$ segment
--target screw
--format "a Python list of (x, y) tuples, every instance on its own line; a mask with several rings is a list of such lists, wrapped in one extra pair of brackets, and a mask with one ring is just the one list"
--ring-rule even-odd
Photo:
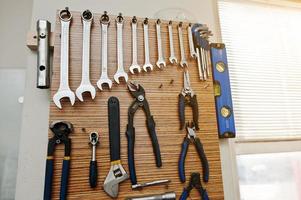
[(173, 84), (174, 80), (175, 79), (171, 79), (170, 82), (170, 84)]
[(159, 88), (162, 88), (163, 86), (162, 82), (159, 86)]

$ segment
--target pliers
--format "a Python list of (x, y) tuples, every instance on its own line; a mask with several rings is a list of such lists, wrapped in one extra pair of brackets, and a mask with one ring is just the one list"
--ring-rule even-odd
[(134, 153), (135, 133), (135, 129), (133, 124), (134, 116), (135, 113), (140, 106), (144, 111), (146, 115), (146, 122), (148, 131), (151, 138), (153, 150), (155, 157), (156, 161), (156, 165), (157, 167), (161, 167), (162, 165), (160, 149), (156, 133), (155, 126), (155, 122), (153, 116), (151, 115), (148, 102), (145, 97), (145, 91), (143, 87), (139, 84), (133, 83), (134, 82), (129, 82), (128, 84), (128, 88), (131, 94), (135, 99), (130, 106), (128, 110), (128, 121), (126, 133), (127, 138), (128, 142), (128, 162), (132, 186), (137, 184), (136, 172), (135, 170)]
[(197, 98), (195, 94), (190, 85), (190, 82), (188, 70), (187, 70), (185, 71), (184, 72), (184, 87), (179, 95), (179, 100), (178, 104), (179, 110), (180, 130), (182, 130), (184, 128), (185, 124), (185, 105), (188, 105), (192, 107), (193, 115), (193, 121), (197, 130), (199, 130), (198, 121), (199, 115)]
[(209, 180), (209, 164), (204, 151), (203, 146), (199, 138), (196, 136), (194, 124), (192, 122), (189, 126), (189, 123), (186, 124), (187, 135), (184, 139), (183, 144), (182, 142), (182, 147), (179, 161), (178, 166), (180, 181), (184, 183), (186, 181), (185, 172), (185, 161), (188, 149), (190, 143), (192, 143), (195, 145), (196, 149), (201, 161), (203, 170), (203, 178), (204, 182), (208, 182)]
[(194, 188), (196, 188), (199, 192), (202, 200), (209, 200), (209, 197), (207, 192), (202, 186), (200, 179), (200, 174), (198, 173), (192, 173), (191, 176), (191, 178), (188, 186), (185, 188), (184, 189), (179, 199), (180, 200), (185, 200), (187, 199), (189, 195), (191, 190)]
[(48, 148), (46, 164), (45, 182), (44, 189), (44, 200), (51, 200), (52, 188), (53, 168), (53, 164), (54, 162), (53, 157), (56, 145), (61, 144), (61, 143), (65, 145), (65, 152), (63, 162), (62, 172), (61, 179), (60, 200), (65, 200), (67, 195), (67, 190), (69, 174), (70, 161), (71, 145), (71, 139), (67, 136), (73, 131), (73, 127), (71, 123), (64, 121), (53, 121), (50, 126), (50, 130), (54, 133), (53, 137), (49, 139), (48, 144)]

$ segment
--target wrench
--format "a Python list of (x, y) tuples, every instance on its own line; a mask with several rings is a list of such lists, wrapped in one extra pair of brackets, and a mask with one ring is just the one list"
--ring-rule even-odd
[(144, 48), (145, 52), (144, 50), (145, 56), (145, 62), (143, 66), (144, 71), (148, 72), (147, 71), (148, 67), (151, 71), (153, 70), (153, 66), (150, 62), (149, 49), (148, 32), (148, 18), (145, 18), (144, 22), (143, 22), (144, 38)]
[(132, 28), (132, 63), (130, 67), (129, 68), (130, 71), (133, 75), (134, 73), (135, 68), (138, 72), (139, 73), (141, 72), (141, 68), (138, 63), (137, 58), (137, 20), (135, 16), (134, 16), (132, 20), (131, 26)]
[(103, 15), (102, 15), (100, 19), (102, 34), (102, 70), (100, 79), (97, 81), (97, 85), (100, 90), (104, 90), (102, 88), (102, 84), (107, 84), (109, 87), (110, 90), (112, 86), (112, 81), (108, 78), (107, 67), (107, 59), (108, 41), (108, 27), (110, 23), (109, 15), (108, 17), (106, 10)]
[(170, 55), (169, 60), (171, 64), (177, 64), (177, 59), (175, 55), (173, 41), (173, 36), (172, 25), (172, 21), (169, 21), (168, 27), (169, 37), (170, 51)]
[(119, 84), (120, 83), (119, 80), (122, 76), (123, 77), (126, 83), (128, 80), (128, 76), (124, 69), (123, 62), (123, 24), (124, 20), (121, 13), (119, 13), (119, 15), (116, 20), (117, 30), (117, 50), (118, 66), (117, 71), (114, 76), (114, 80)]
[(190, 52), (190, 56), (193, 58), (197, 58), (197, 56), (194, 45), (193, 41), (192, 32), (192, 25), (190, 22), (189, 25), (187, 28), (188, 36), (189, 44)]
[(61, 109), (62, 107), (60, 100), (63, 98), (68, 97), (72, 106), (75, 102), (75, 96), (74, 92), (70, 90), (69, 83), (68, 71), (69, 65), (69, 32), (70, 24), (72, 17), (72, 15), (68, 9), (66, 8), (65, 10), (61, 10), (59, 14), (60, 21), (61, 23), (61, 50), (60, 71), (60, 83), (59, 88), (55, 95), (53, 96), (53, 100), (56, 106)]
[(91, 84), (90, 79), (89, 73), (90, 61), (90, 36), (91, 26), (93, 19), (93, 15), (89, 10), (85, 10), (82, 14), (81, 16), (83, 25), (83, 42), (82, 63), (82, 78), (80, 86), (76, 89), (76, 95), (80, 101), (83, 101), (83, 98), (82, 93), (86, 92), (90, 92), (92, 99), (94, 99), (96, 95), (96, 91), (94, 86)]
[(181, 57), (180, 66), (184, 68), (184, 67), (188, 67), (188, 65), (185, 55), (184, 43), (183, 38), (182, 28), (183, 24), (181, 21), (178, 26), (178, 30), (179, 38), (180, 49)]
[(166, 67), (166, 62), (164, 60), (163, 50), (162, 45), (161, 32), (161, 28), (160, 26), (161, 22), (159, 18), (156, 23), (156, 29), (157, 39), (158, 55), (158, 62), (157, 60), (156, 64), (160, 69), (163, 65), (163, 67)]

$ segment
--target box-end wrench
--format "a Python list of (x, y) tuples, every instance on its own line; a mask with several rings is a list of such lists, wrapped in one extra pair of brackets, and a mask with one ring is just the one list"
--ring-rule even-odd
[(170, 55), (169, 60), (171, 64), (177, 64), (177, 59), (175, 55), (173, 41), (173, 34), (172, 25), (172, 21), (169, 21), (168, 27), (169, 37), (170, 53)]
[(90, 65), (90, 35), (91, 27), (93, 19), (93, 15), (90, 10), (85, 10), (81, 15), (83, 27), (83, 42), (82, 63), (82, 79), (80, 85), (76, 90), (76, 95), (80, 101), (83, 101), (83, 98), (82, 93), (87, 92), (91, 93), (90, 94), (92, 99), (94, 99), (96, 95), (96, 91), (94, 86), (91, 84), (90, 79), (90, 69), (89, 71)]
[(108, 77), (108, 72), (107, 68), (108, 68), (107, 62), (108, 56), (107, 58), (108, 44), (108, 29), (110, 22), (109, 15), (108, 17), (106, 10), (102, 16), (101, 15), (100, 21), (101, 25), (101, 29), (102, 33), (101, 32), (102, 42), (102, 54), (102, 70), (100, 79), (97, 81), (97, 85), (100, 90), (103, 90), (102, 86), (103, 84), (107, 84), (110, 90), (112, 86), (112, 82)]
[(123, 26), (124, 20), (121, 13), (120, 12), (116, 19), (117, 33), (117, 58), (118, 66), (117, 71), (114, 76), (114, 80), (119, 84), (120, 83), (119, 79), (123, 77), (126, 83), (128, 80), (128, 74), (125, 72), (123, 62)]
[(60, 83), (58, 91), (54, 94), (53, 99), (54, 102), (57, 107), (61, 109), (62, 107), (60, 100), (65, 97), (69, 98), (71, 105), (74, 105), (75, 101), (75, 96), (74, 92), (70, 90), (69, 83), (68, 71), (69, 65), (69, 32), (70, 24), (72, 17), (72, 15), (68, 9), (67, 8), (59, 12), (59, 16), (61, 24), (61, 47), (60, 74)]
[(144, 44), (145, 62), (143, 66), (144, 71), (146, 72), (148, 71), (148, 67), (151, 71), (153, 70), (153, 66), (150, 62), (149, 48), (148, 31), (148, 18), (145, 18), (144, 22), (143, 22), (144, 38)]
[(138, 63), (137, 58), (137, 19), (135, 15), (132, 19), (131, 25), (132, 29), (132, 63), (130, 67), (129, 66), (129, 71), (133, 74), (135, 73), (135, 69), (139, 74), (141, 72), (141, 68)]
[(156, 22), (156, 30), (157, 40), (158, 56), (158, 62), (157, 60), (156, 64), (159, 68), (164, 67), (166, 67), (166, 63), (164, 59), (162, 44), (161, 33), (161, 21), (159, 18)]
[(190, 54), (191, 58), (197, 58), (197, 56), (194, 45), (192, 31), (192, 25), (190, 22), (189, 25), (187, 28), (188, 38), (189, 42)]
[(182, 28), (183, 24), (181, 21), (178, 26), (178, 33), (179, 39), (180, 51), (181, 57), (180, 66), (184, 68), (184, 67), (188, 67), (188, 64), (186, 58), (184, 44), (183, 37)]

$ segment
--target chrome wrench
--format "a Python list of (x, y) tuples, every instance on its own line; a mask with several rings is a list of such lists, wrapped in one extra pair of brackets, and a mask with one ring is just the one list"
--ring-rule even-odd
[(170, 53), (170, 55), (169, 60), (171, 64), (177, 64), (177, 59), (175, 55), (173, 41), (173, 34), (172, 25), (172, 21), (169, 21), (168, 27), (169, 37)]
[(192, 58), (197, 58), (197, 56), (194, 45), (193, 41), (192, 30), (192, 25), (190, 22), (188, 28), (187, 26), (188, 39), (189, 41), (190, 55)]
[(68, 73), (69, 63), (69, 32), (70, 24), (72, 17), (72, 15), (68, 9), (67, 8), (65, 9), (60, 11), (59, 16), (61, 24), (61, 50), (60, 71), (60, 83), (58, 91), (54, 94), (53, 99), (54, 102), (57, 107), (61, 109), (62, 107), (60, 100), (63, 98), (68, 97), (72, 106), (75, 102), (75, 96), (74, 92), (70, 90), (69, 83), (69, 77)]
[(119, 80), (122, 76), (124, 79), (126, 83), (128, 80), (128, 74), (125, 72), (123, 64), (123, 24), (124, 20), (121, 13), (120, 12), (116, 19), (117, 33), (117, 56), (118, 66), (117, 71), (114, 76), (114, 80), (119, 84), (120, 82)]
[(102, 34), (102, 56), (102, 70), (100, 79), (97, 81), (97, 85), (100, 90), (103, 90), (102, 85), (103, 84), (107, 84), (111, 90), (112, 85), (112, 81), (108, 78), (107, 67), (108, 67), (107, 63), (107, 59), (108, 41), (108, 27), (110, 23), (109, 15), (108, 17), (106, 10), (103, 15), (102, 15), (100, 19)]
[(162, 44), (161, 33), (161, 22), (159, 18), (156, 23), (156, 30), (157, 40), (158, 56), (158, 62), (157, 60), (156, 64), (159, 68), (164, 67), (166, 67), (166, 63), (164, 59)]
[(137, 18), (134, 16), (132, 20), (131, 26), (132, 28), (132, 63), (130, 67), (129, 66), (129, 71), (133, 74), (134, 74), (136, 69), (139, 74), (141, 72), (141, 68), (138, 63), (137, 58)]
[(144, 71), (146, 71), (147, 73), (148, 67), (151, 71), (153, 70), (153, 66), (150, 62), (149, 48), (148, 31), (148, 18), (145, 18), (144, 22), (143, 22), (144, 38), (144, 48), (145, 58), (145, 62), (143, 66)]
[(76, 90), (76, 95), (80, 101), (83, 101), (83, 98), (82, 93), (86, 92), (90, 92), (92, 99), (94, 99), (96, 95), (96, 91), (94, 86), (91, 84), (90, 79), (90, 69), (89, 71), (90, 65), (90, 37), (91, 27), (93, 19), (93, 15), (90, 10), (85, 10), (81, 15), (83, 27), (83, 42), (82, 63), (82, 79), (80, 85)]
[(184, 67), (188, 67), (188, 64), (186, 59), (185, 52), (183, 37), (182, 28), (183, 24), (181, 21), (178, 26), (178, 33), (179, 37), (180, 51), (181, 57), (180, 66), (184, 68)]

